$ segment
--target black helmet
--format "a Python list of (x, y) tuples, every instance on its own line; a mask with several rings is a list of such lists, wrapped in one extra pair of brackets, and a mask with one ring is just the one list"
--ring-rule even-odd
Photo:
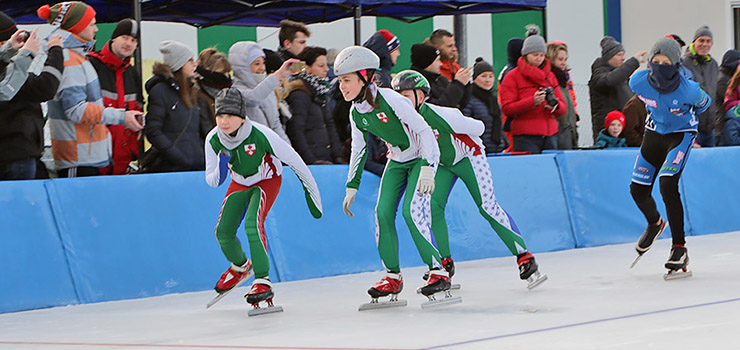
[(416, 71), (412, 70), (405, 70), (398, 73), (393, 79), (391, 83), (392, 89), (398, 92), (408, 90), (420, 89), (424, 92), (425, 96), (429, 96), (430, 91), (431, 87), (429, 83), (425, 77), (420, 73)]

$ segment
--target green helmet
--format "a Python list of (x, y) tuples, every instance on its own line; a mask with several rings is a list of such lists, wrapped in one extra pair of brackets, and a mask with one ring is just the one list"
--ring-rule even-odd
[(429, 96), (430, 91), (431, 87), (429, 83), (425, 77), (420, 73), (416, 71), (412, 70), (405, 70), (396, 74), (391, 83), (392, 89), (398, 92), (408, 90), (421, 89), (424, 93), (425, 96)]

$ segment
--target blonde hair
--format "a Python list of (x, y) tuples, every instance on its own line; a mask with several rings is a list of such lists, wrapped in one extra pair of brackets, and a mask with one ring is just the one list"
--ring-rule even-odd
[(556, 43), (548, 43), (547, 45), (546, 58), (553, 64), (560, 50), (567, 52), (565, 53), (568, 53), (568, 49), (566, 44)]

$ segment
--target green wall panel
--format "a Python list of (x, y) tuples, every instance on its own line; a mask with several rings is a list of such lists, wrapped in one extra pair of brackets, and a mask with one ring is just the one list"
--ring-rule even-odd
[(95, 51), (102, 49), (106, 42), (110, 40), (112, 34), (116, 27), (117, 23), (97, 23), (98, 31), (96, 35)]
[(410, 56), (410, 50), (412, 45), (416, 43), (420, 43), (431, 34), (434, 29), (433, 24), (433, 19), (431, 18), (412, 23), (407, 23), (390, 18), (378, 17), (376, 23), (377, 30), (385, 29), (397, 36), (400, 42), (400, 46), (401, 54), (392, 72), (396, 73), (403, 70), (409, 69), (411, 65)]
[(235, 43), (239, 41), (256, 41), (256, 27), (226, 26), (215, 26), (211, 27), (198, 29), (198, 52), (206, 48), (214, 47), (221, 52), (228, 53), (229, 48)]
[(535, 24), (542, 28), (542, 13), (539, 11), (523, 11), (519, 12), (491, 14), (494, 64), (494, 68), (496, 77), (507, 62), (507, 55), (506, 50), (507, 44), (510, 39), (515, 37), (524, 38), (526, 31), (525, 26), (529, 24)]

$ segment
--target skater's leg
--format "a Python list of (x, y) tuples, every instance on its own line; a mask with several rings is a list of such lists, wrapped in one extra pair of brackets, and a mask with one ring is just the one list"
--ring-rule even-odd
[(450, 170), (443, 166), (439, 166), (435, 176), (435, 190), (431, 197), (431, 205), (432, 231), (440, 253), (442, 258), (450, 258), (451, 256), (447, 224), (445, 216), (445, 209), (449, 195), (456, 181), (456, 176)]
[(684, 218), (684, 213), (679, 190), (679, 180), (693, 144), (695, 136), (686, 132), (677, 144), (678, 138), (673, 138), (672, 146), (666, 158), (665, 164), (661, 169), (659, 174), (660, 182), (660, 190), (666, 209), (667, 216), (672, 235), (674, 245), (685, 245)]
[(249, 204), (246, 212), (245, 221), (245, 231), (249, 242), (250, 254), (256, 278), (264, 278), (268, 276), (270, 266), (267, 251), (267, 241), (264, 226), (264, 222), (268, 213), (272, 206), (279, 192), (281, 181), (280, 176), (275, 178), (264, 180), (249, 190)]
[(441, 268), (441, 258), (436, 246), (436, 242), (431, 231), (431, 196), (427, 195), (419, 196), (416, 189), (421, 166), (427, 165), (426, 160), (418, 159), (408, 163), (408, 184), (404, 196), (402, 207), (404, 218), (408, 226), (416, 246), (425, 264), (432, 268)]
[(215, 233), (220, 247), (225, 257), (232, 263), (237, 266), (241, 266), (248, 260), (236, 235), (238, 228), (245, 214), (249, 200), (248, 195), (247, 187), (232, 181), (222, 205), (220, 213), (215, 229)]
[(398, 239), (395, 226), (395, 220), (397, 207), (401, 190), (406, 184), (406, 169), (404, 165), (389, 159), (382, 176), (376, 207), (376, 242), (381, 259), (386, 269), (396, 273), (400, 272), (400, 266), (398, 256)]
[(454, 166), (453, 170), (456, 175), (460, 177), (468, 189), (482, 216), (486, 219), (502, 241), (514, 256), (527, 252), (526, 244), (520, 232), (513, 219), (500, 205), (496, 199), (490, 167), (486, 157), (483, 155), (474, 155), (464, 159)]
[(630, 191), (634, 201), (645, 217), (649, 225), (657, 223), (660, 217), (656, 204), (652, 196), (652, 190), (656, 177), (656, 170), (659, 169), (664, 160), (667, 153), (667, 148), (660, 134), (648, 130), (645, 134), (638, 156), (633, 169)]

